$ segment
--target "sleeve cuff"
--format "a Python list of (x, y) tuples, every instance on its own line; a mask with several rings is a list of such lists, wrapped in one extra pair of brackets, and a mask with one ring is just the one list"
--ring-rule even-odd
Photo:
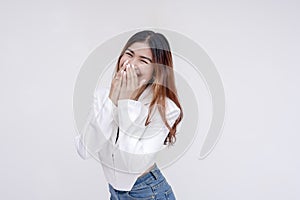
[(107, 100), (109, 105), (112, 110), (112, 113), (114, 121), (118, 124), (119, 124), (118, 113), (118, 108), (112, 101), (108, 96), (107, 98), (109, 99)]

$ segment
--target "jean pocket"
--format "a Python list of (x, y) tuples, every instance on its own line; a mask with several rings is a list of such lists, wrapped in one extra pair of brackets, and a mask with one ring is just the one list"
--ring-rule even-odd
[(144, 187), (146, 188), (132, 190), (127, 192), (127, 195), (130, 199), (134, 200), (132, 199), (139, 200), (151, 200), (155, 199), (155, 196), (151, 188), (149, 187)]

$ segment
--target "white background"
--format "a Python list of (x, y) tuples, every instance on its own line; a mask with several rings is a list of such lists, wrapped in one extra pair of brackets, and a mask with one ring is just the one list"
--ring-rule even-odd
[(72, 102), (74, 84), (82, 62), (95, 47), (115, 35), (135, 28), (152, 27), (174, 30), (191, 38), (204, 48), (215, 64), (223, 80), (227, 101), (227, 117), (221, 139), (212, 153), (204, 160), (197, 160), (200, 149), (195, 145), (175, 164), (163, 171), (179, 200), (196, 199), (214, 200), (225, 199), (236, 200), (269, 199), (276, 200), (300, 198), (299, 187), (300, 183), (299, 134), (299, 91), (299, 13), (300, 3), (296, 1), (174, 1), (139, 1), (135, 0), (121, 1), (15, 1), (1, 0), (0, 5), (0, 55), (0, 88), (1, 132), (0, 147), (1, 164), (0, 177), (0, 189), (1, 199), (26, 199), (35, 200), (70, 199), (74, 200), (89, 199), (108, 199), (109, 194), (102, 170), (96, 162), (81, 160), (75, 149), (74, 142), (75, 131), (73, 119)]

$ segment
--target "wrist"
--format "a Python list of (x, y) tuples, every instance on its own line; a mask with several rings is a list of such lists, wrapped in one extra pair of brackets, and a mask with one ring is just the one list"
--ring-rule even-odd
[(117, 106), (117, 101), (113, 100), (110, 96), (108, 97), (111, 102), (116, 106)]

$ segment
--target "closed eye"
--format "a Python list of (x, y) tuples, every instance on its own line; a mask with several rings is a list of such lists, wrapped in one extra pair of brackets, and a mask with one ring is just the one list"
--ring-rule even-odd
[(130, 56), (132, 56), (132, 54), (128, 52), (124, 53)]

